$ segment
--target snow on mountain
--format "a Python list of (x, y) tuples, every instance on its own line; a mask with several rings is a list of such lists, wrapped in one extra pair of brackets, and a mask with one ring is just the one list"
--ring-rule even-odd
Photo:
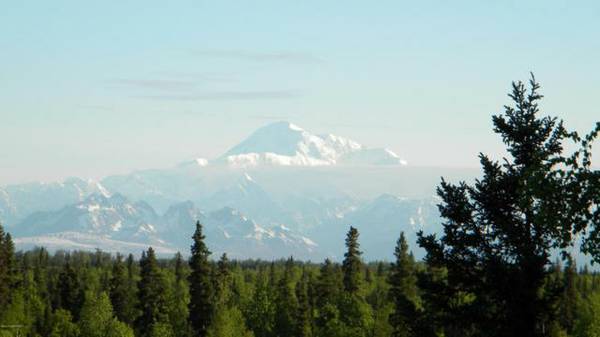
[(22, 236), (58, 233), (63, 232), (75, 232), (98, 235), (113, 239), (137, 242), (156, 243), (163, 243), (157, 236), (155, 227), (159, 218), (151, 206), (144, 202), (137, 202), (133, 203), (123, 196), (119, 194), (108, 196), (100, 194), (93, 194), (81, 202), (67, 206), (55, 211), (44, 211), (34, 213), (15, 226), (14, 232)]
[(281, 219), (284, 212), (280, 205), (272, 199), (271, 195), (262, 188), (259, 183), (252, 178), (249, 174), (244, 172), (235, 180), (231, 184), (224, 186), (216, 192), (203, 200), (202, 204), (205, 209), (210, 210), (215, 210), (227, 207), (233, 208), (251, 216), (254, 219), (260, 222), (265, 223), (276, 221), (276, 219)]
[(290, 230), (284, 226), (265, 227), (232, 208), (228, 207), (206, 214), (197, 209), (191, 201), (172, 205), (162, 216), (158, 216), (152, 207), (144, 202), (131, 202), (120, 194), (109, 196), (94, 194), (82, 202), (67, 206), (57, 211), (36, 212), (15, 226), (14, 232), (17, 237), (16, 243), (20, 249), (40, 245), (53, 249), (94, 249), (99, 248), (109, 251), (116, 251), (120, 249), (127, 252), (143, 249), (148, 246), (159, 247), (163, 252), (188, 251), (197, 220), (203, 223), (209, 247), (216, 253), (226, 252), (233, 257), (273, 258), (291, 255), (308, 258), (316, 252), (317, 245), (310, 239)]
[(95, 193), (107, 196), (111, 193), (101, 184), (93, 180), (85, 180), (78, 178), (72, 177), (60, 182), (44, 183), (38, 182), (6, 186), (0, 189), (0, 216), (6, 223), (7, 227), (13, 226), (25, 217), (36, 211), (46, 211), (58, 209), (66, 205), (78, 202), (83, 200), (90, 195)]
[(236, 258), (245, 258), (249, 257), (267, 259), (273, 259), (292, 255), (299, 258), (308, 259), (316, 256), (318, 245), (310, 239), (291, 230), (283, 225), (271, 227), (265, 227), (250, 219), (237, 210), (230, 208), (224, 208), (209, 214), (204, 219), (208, 244), (215, 253), (225, 253)]
[(350, 165), (403, 165), (407, 163), (389, 150), (368, 148), (352, 140), (334, 135), (318, 135), (312, 134), (297, 126), (288, 122), (277, 122), (260, 128), (239, 144), (233, 147), (216, 161), (220, 163), (225, 163), (232, 167), (251, 167), (261, 165), (286, 166), (326, 166), (339, 164)]
[(427, 232), (434, 233), (438, 231), (439, 217), (439, 212), (436, 205), (438, 201), (434, 198), (417, 199), (405, 198), (389, 194), (383, 194), (375, 198), (362, 203), (342, 214), (337, 221), (332, 221), (326, 226), (320, 226), (308, 231), (307, 235), (322, 243), (323, 248), (329, 251), (343, 251), (343, 242), (339, 240), (335, 241), (327, 240), (328, 237), (343, 237), (349, 225), (356, 227), (360, 234), (360, 242), (365, 254), (365, 258), (370, 260), (377, 259), (388, 259), (392, 257), (393, 249), (401, 231), (405, 232), (407, 238), (413, 251), (419, 258), (423, 256), (423, 252), (416, 243), (416, 233), (420, 230)]

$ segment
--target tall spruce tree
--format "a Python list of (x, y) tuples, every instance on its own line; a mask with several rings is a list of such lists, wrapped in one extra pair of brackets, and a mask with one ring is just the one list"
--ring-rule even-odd
[(229, 295), (231, 284), (231, 274), (229, 268), (229, 261), (225, 252), (221, 257), (217, 263), (216, 273), (215, 274), (214, 283), (215, 301), (219, 303), (227, 304), (230, 299), (230, 293)]
[(0, 225), (0, 317), (4, 310), (4, 309), (8, 307), (11, 301), (15, 284), (16, 276), (14, 249), (14, 245), (11, 237), (9, 233), (5, 233), (1, 223)]
[(75, 318), (79, 318), (79, 311), (83, 302), (83, 293), (77, 273), (72, 265), (70, 255), (66, 255), (66, 261), (58, 277), (58, 296), (59, 302), (58, 307), (69, 311)]
[(568, 334), (572, 335), (574, 331), (574, 328), (577, 317), (577, 313), (580, 302), (580, 296), (576, 286), (577, 274), (577, 268), (575, 260), (570, 256), (569, 256), (565, 265), (563, 274), (562, 291), (559, 309), (559, 321), (561, 326), (565, 329)]
[(298, 306), (297, 300), (294, 291), (293, 281), (294, 265), (294, 260), (290, 257), (286, 262), (284, 272), (277, 285), (276, 291), (277, 293), (275, 299), (276, 306), (274, 331), (276, 336), (280, 337), (289, 336), (293, 336), (295, 332), (296, 322), (296, 314)]
[(171, 323), (175, 336), (180, 337), (186, 337), (190, 336), (189, 317), (189, 311), (188, 307), (189, 303), (189, 289), (187, 281), (187, 267), (182, 255), (178, 252), (175, 256), (175, 263), (174, 270), (175, 278), (173, 294), (174, 294), (169, 315)]
[(125, 322), (129, 319), (130, 312), (127, 310), (131, 299), (128, 287), (128, 283), (127, 270), (125, 265), (123, 262), (121, 254), (117, 254), (116, 258), (113, 264), (112, 273), (110, 281), (110, 298), (115, 315), (121, 321)]
[(169, 287), (163, 271), (159, 268), (153, 248), (150, 247), (140, 260), (140, 269), (141, 277), (138, 283), (139, 308), (140, 314), (136, 322), (136, 329), (141, 336), (149, 336), (154, 326), (158, 324), (165, 325), (169, 323), (169, 319), (168, 315), (169, 309)]
[(361, 258), (362, 252), (359, 250), (360, 246), (358, 242), (359, 233), (357, 229), (351, 226), (347, 234), (345, 243), (347, 248), (342, 265), (344, 290), (350, 294), (356, 294), (360, 289), (362, 283), (362, 279), (361, 273), (363, 268), (363, 264)]
[(133, 325), (137, 318), (140, 314), (139, 308), (138, 283), (138, 272), (139, 266), (136, 262), (133, 254), (129, 254), (125, 262), (127, 270), (127, 287), (128, 301), (125, 309), (126, 315), (123, 321), (129, 325)]
[[(419, 243), (427, 252), (426, 260), (430, 265), (447, 268), (447, 290), (468, 295), (464, 304), (452, 315), (469, 329), (458, 332), (464, 336), (470, 333), (492, 336), (542, 336), (546, 328), (545, 318), (556, 299), (541, 291), (547, 275), (552, 249), (562, 251), (571, 246), (579, 233), (583, 235), (582, 251), (593, 254), (595, 261), (600, 261), (600, 172), (591, 169), (591, 145), (600, 130), (600, 125), (583, 139), (573, 132), (568, 132), (560, 121), (555, 118), (539, 116), (540, 85), (531, 77), (529, 89), (521, 82), (513, 83), (510, 97), (515, 105), (505, 107), (504, 114), (493, 117), (494, 131), (500, 135), (510, 156), (500, 163), (480, 154), (483, 176), (471, 186), (463, 182), (456, 185), (443, 180), (437, 191), (442, 200), (439, 209), (444, 220), (442, 237), (419, 233)], [(563, 144), (566, 140), (574, 143), (576, 150), (572, 155), (563, 155)]]
[(312, 311), (311, 302), (308, 289), (309, 285), (309, 277), (305, 269), (298, 283), (297, 281), (295, 292), (298, 304), (296, 319), (295, 337), (308, 337), (312, 336)]
[(409, 252), (408, 244), (403, 231), (401, 233), (394, 251), (395, 261), (391, 266), (389, 277), (390, 288), (389, 293), (394, 305), (394, 311), (390, 316), (390, 323), (393, 328), (392, 337), (403, 337), (416, 336), (414, 326), (417, 320), (415, 300), (417, 293), (417, 282), (414, 258)]
[(214, 292), (211, 277), (212, 269), (208, 259), (211, 253), (204, 242), (205, 238), (202, 231), (202, 225), (197, 221), (195, 232), (193, 236), (193, 243), (191, 247), (191, 256), (189, 262), (191, 273), (189, 276), (190, 292), (189, 315), (190, 322), (193, 332), (196, 337), (205, 337), (213, 315), (214, 309)]
[(275, 311), (274, 294), (271, 287), (269, 285), (269, 278), (265, 269), (261, 267), (256, 278), (254, 292), (251, 300), (245, 311), (245, 315), (247, 320), (248, 325), (254, 333), (256, 337), (269, 337), (273, 336)]
[(335, 266), (331, 260), (328, 257), (324, 262), (320, 269), (320, 272), (316, 284), (316, 301), (317, 307), (321, 308), (328, 304), (336, 304), (339, 297), (339, 294), (343, 286)]

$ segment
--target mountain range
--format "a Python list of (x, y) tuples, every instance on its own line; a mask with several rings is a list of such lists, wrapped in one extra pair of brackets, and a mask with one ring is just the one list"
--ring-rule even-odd
[[(45, 246), (51, 249), (94, 249), (138, 253), (150, 244), (161, 254), (172, 254), (177, 251), (188, 252), (196, 220), (204, 225), (209, 248), (216, 254), (226, 252), (234, 258), (254, 258), (269, 259), (291, 256), (304, 259), (341, 258), (345, 233), (350, 225), (357, 227), (361, 234), (362, 249), (367, 259), (391, 259), (395, 241), (402, 230), (414, 241), (417, 230), (437, 231), (439, 219), (433, 190), (441, 174), (439, 170), (412, 168), (390, 149), (366, 147), (352, 140), (334, 135), (315, 135), (289, 122), (277, 122), (258, 129), (246, 139), (215, 159), (198, 158), (186, 161), (169, 169), (152, 169), (105, 177), (99, 181), (69, 178), (61, 182), (0, 186), (0, 219), (13, 234), (18, 248)], [(451, 179), (469, 177), (470, 172), (450, 172)]]

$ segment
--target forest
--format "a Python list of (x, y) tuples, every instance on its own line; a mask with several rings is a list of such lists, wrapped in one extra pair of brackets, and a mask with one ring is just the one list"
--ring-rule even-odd
[(482, 177), (471, 184), (442, 181), (436, 193), (440, 196), (441, 231), (436, 234), (419, 232), (417, 244), (427, 252), (423, 261), (416, 261), (404, 234), (400, 230), (393, 261), (364, 261), (361, 256), (359, 232), (350, 225), (345, 239), (346, 249), (342, 261), (304, 262), (291, 258), (275, 261), (229, 260), (225, 254), (215, 260), (206, 244), (202, 224), (197, 223), (189, 251), (170, 258), (158, 258), (151, 246), (138, 258), (103, 252), (59, 251), (51, 254), (44, 248), (16, 252), (11, 235), (0, 226), (0, 336), (105, 337), (198, 337), (253, 336), (257, 337), (514, 336), (600, 336), (600, 275), (586, 265), (578, 267), (573, 256), (577, 249), (588, 255), (594, 264), (600, 261), (600, 171), (592, 169), (591, 148), (600, 130), (600, 123), (588, 134), (582, 136), (566, 129), (558, 118), (540, 116), (538, 101), (543, 97), (533, 75), (528, 85), (515, 82), (509, 95), (513, 102), (503, 113), (493, 117), (494, 132), (500, 135), (510, 157), (498, 162), (481, 154)]

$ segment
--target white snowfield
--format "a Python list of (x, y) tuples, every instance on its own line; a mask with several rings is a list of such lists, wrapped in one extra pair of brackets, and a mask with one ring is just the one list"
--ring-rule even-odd
[(232, 167), (244, 168), (262, 165), (281, 166), (317, 166), (340, 165), (406, 165), (407, 163), (391, 150), (383, 148), (368, 148), (352, 140), (331, 134), (323, 135), (316, 135), (288, 122), (277, 122), (266, 126), (259, 129), (239, 144), (232, 148), (213, 162), (218, 163), (224, 163)]

